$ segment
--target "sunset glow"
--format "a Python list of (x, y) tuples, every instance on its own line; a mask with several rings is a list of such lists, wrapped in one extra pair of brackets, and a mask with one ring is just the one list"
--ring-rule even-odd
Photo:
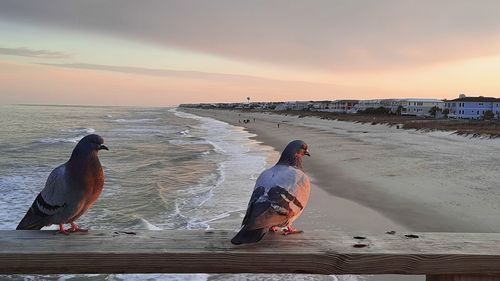
[(164, 106), (195, 102), (242, 102), (249, 96), (256, 101), (392, 98), (416, 97), (427, 98), (455, 98), (460, 92), (478, 96), (500, 96), (500, 50), (500, 20), (496, 14), (500, 7), (498, 1), (440, 1), (438, 5), (432, 1), (420, 1), (417, 6), (411, 1), (321, 1), (290, 3), (286, 1), (235, 3), (230, 7), (220, 0), (199, 3), (180, 1), (152, 1), (145, 3), (133, 1), (108, 1), (106, 5), (98, 1), (75, 2), (61, 1), (3, 1), (0, 5), (0, 104), (24, 103), (49, 104), (130, 105), (151, 105)]

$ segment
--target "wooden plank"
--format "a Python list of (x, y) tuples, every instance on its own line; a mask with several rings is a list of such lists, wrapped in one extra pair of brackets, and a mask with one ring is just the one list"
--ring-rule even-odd
[(431, 276), (427, 276), (426, 281), (500, 281), (500, 276), (480, 275), (429, 275)]
[[(173, 231), (137, 231), (132, 232), (110, 231), (92, 231), (88, 234), (56, 235), (54, 231), (0, 231), (0, 274), (31, 273), (213, 273), (302, 273), (325, 274), (419, 274), (440, 275), (463, 274), (500, 274), (500, 234), (434, 233), (415, 233), (420, 238), (407, 238), (404, 233), (388, 234), (374, 234), (335, 232), (309, 232), (298, 235), (285, 236), (278, 234), (267, 235), (259, 244), (236, 246), (229, 243), (230, 238), (236, 233), (227, 231)], [(357, 239), (353, 236), (363, 236), (367, 239)]]

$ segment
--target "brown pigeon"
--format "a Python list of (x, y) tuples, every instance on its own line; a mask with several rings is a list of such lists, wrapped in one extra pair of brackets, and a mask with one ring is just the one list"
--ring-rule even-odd
[[(84, 232), (89, 231), (81, 228), (74, 222), (90, 208), (102, 192), (104, 181), (104, 174), (98, 156), (98, 151), (103, 149), (108, 150), (101, 136), (94, 134), (86, 136), (80, 140), (74, 149), (70, 158), (67, 162), (54, 169), (50, 174), (47, 180), (44, 188), (38, 195), (28, 211), (17, 227), (16, 230), (38, 230), (45, 226), (55, 224), (59, 224), (59, 232), (67, 235), (71, 232)], [(64, 224), (71, 224), (71, 228), (64, 230)]]

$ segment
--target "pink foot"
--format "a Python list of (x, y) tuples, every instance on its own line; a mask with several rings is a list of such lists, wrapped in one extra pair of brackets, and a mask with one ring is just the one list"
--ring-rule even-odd
[(269, 230), (272, 232), (277, 232), (281, 230), (281, 227), (275, 226), (271, 227)]
[(65, 231), (67, 231), (71, 233), (78, 232), (88, 232), (88, 229), (84, 229), (79, 227), (79, 226), (72, 222), (73, 223), (69, 223), (71, 224), (71, 228), (70, 228)]
[(59, 229), (58, 233), (66, 235), (70, 235), (70, 233), (64, 229), (64, 225), (63, 224), (59, 224)]
[(289, 226), (284, 230), (283, 235), (298, 234), (303, 233), (303, 231), (301, 230), (296, 229), (290, 226)]

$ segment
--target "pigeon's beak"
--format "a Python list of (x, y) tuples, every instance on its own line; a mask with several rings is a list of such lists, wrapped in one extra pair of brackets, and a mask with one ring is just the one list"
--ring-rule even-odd
[(306, 150), (304, 153), (304, 155), (311, 157), (309, 156), (311, 156), (309, 152), (309, 151)]
[(103, 144), (102, 143), (99, 147), (99, 151), (100, 150), (104, 149), (109, 151), (108, 147)]

